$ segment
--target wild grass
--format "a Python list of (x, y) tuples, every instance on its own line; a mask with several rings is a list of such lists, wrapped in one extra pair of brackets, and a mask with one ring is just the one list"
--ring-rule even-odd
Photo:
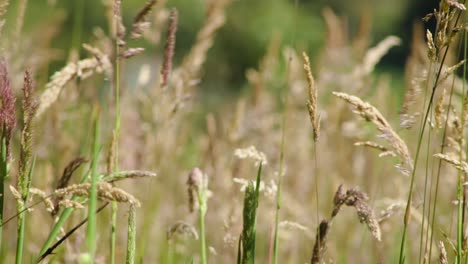
[[(451, 0), (441, 0), (438, 8), (423, 19), (436, 21), (436, 29), (425, 29), (422, 23), (416, 23), (404, 77), (405, 87), (396, 87), (389, 74), (375, 71), (381, 59), (403, 40), (391, 35), (371, 46), (370, 19), (363, 17), (356, 37), (349, 36), (346, 20), (327, 8), (323, 12), (326, 29), (325, 44), (319, 56), (307, 56), (302, 45), (290, 46), (278, 35), (271, 36), (271, 42), (257, 69), (246, 70), (246, 87), (238, 97), (226, 99), (214, 109), (205, 107), (205, 76), (217, 73), (204, 67), (219, 31), (229, 19), (230, 0), (204, 1), (205, 18), (186, 53), (177, 49), (184, 15), (166, 1), (147, 0), (134, 15), (124, 8), (125, 2), (114, 0), (105, 1), (109, 27), (100, 24), (86, 44), (82, 43), (84, 7), (76, 3), (72, 47), (85, 53), (73, 51), (60, 69), (44, 78), (53, 59), (48, 46), (34, 45), (33, 37), (24, 27), (30, 1), (19, 1), (13, 24), (3, 18), (9, 10), (8, 0), (0, 3), (0, 29), (7, 28), (1, 35), (0, 80), (0, 262), (127, 263), (287, 263), (320, 263), (329, 262), (360, 263), (468, 263), (466, 212), (467, 136), (468, 105), (466, 85), (467, 29), (464, 3)], [(20, 54), (28, 48), (47, 57), (35, 60)], [(156, 54), (143, 48), (143, 43), (155, 46)]]

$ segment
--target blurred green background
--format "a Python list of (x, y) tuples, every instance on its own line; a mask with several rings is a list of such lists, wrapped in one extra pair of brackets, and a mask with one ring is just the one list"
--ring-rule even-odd
[[(428, 13), (437, 5), (437, 1), (413, 0), (395, 0), (391, 1), (369, 0), (344, 1), (340, 0), (235, 0), (228, 9), (227, 22), (217, 36), (214, 46), (210, 51), (204, 72), (202, 87), (208, 89), (236, 91), (246, 83), (245, 73), (248, 68), (256, 67), (265, 52), (269, 42), (274, 34), (279, 34), (284, 45), (306, 48), (313, 60), (323, 47), (325, 25), (321, 13), (324, 7), (331, 7), (338, 15), (347, 17), (350, 37), (356, 32), (360, 18), (364, 12), (372, 16), (372, 43), (374, 44), (388, 35), (396, 35), (403, 39), (403, 45), (390, 51), (378, 68), (397, 74), (402, 72), (410, 44), (412, 24)], [(108, 25), (105, 14), (104, 0), (29, 0), (24, 31), (31, 34), (40, 30), (50, 21), (62, 16), (63, 20), (59, 34), (53, 39), (53, 48), (60, 50), (60, 57), (50, 66), (50, 73), (62, 67), (71, 48), (82, 43), (90, 42), (93, 28), (100, 27), (108, 33)], [(166, 6), (179, 8), (179, 27), (177, 37), (176, 64), (191, 46), (204, 18), (205, 0), (169, 0)], [(133, 18), (146, 0), (122, 0), (123, 8), (124, 22), (127, 27), (131, 25)], [(7, 18), (7, 30), (13, 30), (19, 1), (11, 1)], [(145, 58), (149, 60), (162, 53), (163, 46), (154, 47), (143, 41), (136, 43), (146, 48)], [(74, 28), (81, 25), (82, 30), (74, 35)]]

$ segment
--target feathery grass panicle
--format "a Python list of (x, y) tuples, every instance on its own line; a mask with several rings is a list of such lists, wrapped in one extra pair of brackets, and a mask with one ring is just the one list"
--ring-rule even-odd
[(191, 225), (182, 221), (177, 222), (171, 226), (167, 232), (167, 240), (174, 240), (177, 236), (188, 237), (198, 240), (198, 235), (197, 231), (194, 226)]
[(367, 200), (369, 199), (366, 193), (360, 191), (355, 188), (352, 188), (345, 191), (343, 185), (340, 185), (335, 193), (333, 200), (333, 207), (330, 219), (321, 221), (317, 230), (316, 239), (313, 249), (313, 255), (312, 253), (311, 263), (314, 264), (322, 263), (326, 245), (326, 237), (330, 230), (332, 222), (340, 211), (343, 205), (355, 208), (360, 222), (366, 225), (374, 238), (378, 241), (381, 241), (381, 231), (378, 220), (375, 216), (372, 208), (368, 205)]
[(251, 159), (255, 161), (255, 166), (264, 165), (268, 164), (268, 162), (266, 156), (263, 152), (258, 151), (255, 146), (251, 145), (250, 147), (244, 148), (235, 149), (234, 154), (234, 156), (240, 159)]
[(119, 46), (123, 46), (126, 44), (124, 40), (125, 35), (126, 33), (126, 29), (124, 25), (123, 24), (121, 11), (121, 7), (122, 1), (120, 0), (114, 0), (113, 9), (113, 21), (114, 19), (113, 28), (114, 36)]
[(36, 112), (38, 105), (36, 101), (33, 98), (34, 87), (31, 73), (28, 69), (25, 73), (24, 78), (22, 107), (23, 113), (23, 127), (21, 132), (20, 153), (20, 157), (18, 167), (17, 188), (22, 198), (17, 203), (18, 219), (18, 228), (16, 258), (16, 263), (22, 263), (24, 242), (25, 220), (26, 216), (24, 212), (25, 203), (28, 199), (29, 191), (31, 185), (33, 166), (31, 163), (32, 157), (32, 153), (31, 149), (33, 132), (32, 122)]
[(393, 129), (389, 123), (380, 112), (379, 110), (370, 104), (363, 101), (358, 97), (344, 93), (337, 92), (333, 92), (333, 96), (334, 95), (344, 100), (356, 108), (356, 113), (362, 116), (367, 122), (372, 122), (383, 135), (383, 136), (389, 143), (393, 148), (396, 153), (401, 157), (406, 168), (401, 172), (409, 172), (413, 170), (413, 161), (410, 155), (407, 145)]
[(135, 56), (143, 52), (146, 49), (138, 47), (140, 48), (129, 48), (126, 50), (120, 53), (120, 57), (127, 59)]
[(394, 36), (388, 36), (378, 44), (374, 47), (368, 50), (365, 55), (363, 61), (360, 65), (354, 69), (353, 74), (356, 77), (360, 77), (368, 75), (373, 72), (374, 69), (377, 64), (382, 58), (386, 54), (387, 54), (390, 49), (395, 46), (400, 45), (401, 41), (398, 37)]
[(454, 166), (456, 169), (461, 171), (465, 173), (466, 174), (468, 174), (468, 163), (464, 162), (466, 161), (461, 161), (458, 159), (449, 155), (441, 153), (436, 153), (438, 154), (434, 154), (433, 156), (442, 160)]
[(322, 260), (326, 250), (326, 244), (327, 240), (326, 239), (330, 229), (330, 223), (326, 220), (322, 220), (319, 225), (317, 229), (316, 241), (313, 248), (313, 251), (311, 259), (311, 264), (318, 264), (322, 263)]
[(63, 172), (61, 177), (60, 178), (57, 183), (56, 189), (58, 189), (65, 188), (68, 184), (74, 172), (82, 165), (90, 161), (83, 157), (77, 157), (68, 163)]
[(160, 74), (160, 78), (159, 80), (161, 88), (165, 87), (168, 83), (170, 73), (172, 69), (172, 66), (175, 49), (176, 38), (176, 34), (178, 26), (178, 12), (176, 8), (171, 8), (169, 16), (169, 23), (167, 33), (167, 38), (164, 51), (164, 56), (161, 68)]
[(47, 211), (49, 212), (53, 212), (55, 210), (55, 206), (50, 196), (51, 195), (48, 195), (43, 191), (37, 188), (30, 188), (29, 193), (32, 195), (38, 196), (41, 199), (45, 206)]
[(157, 0), (149, 0), (138, 13), (136, 17), (135, 16), (134, 21), (132, 25), (132, 29), (130, 33), (130, 38), (135, 39), (140, 38), (145, 30), (147, 29), (149, 25), (148, 26), (147, 18), (155, 4), (157, 3)]
[(349, 189), (346, 193), (345, 205), (355, 207), (360, 222), (366, 225), (376, 240), (381, 241), (381, 232), (380, 227), (371, 207), (369, 206), (367, 202), (369, 198), (365, 193), (353, 188), (354, 189)]
[(439, 241), (438, 245), (440, 252), (439, 260), (439, 264), (447, 264), (449, 263), (447, 257), (447, 253), (443, 242), (441, 241)]
[(32, 124), (36, 111), (38, 107), (38, 102), (33, 98), (34, 86), (31, 73), (28, 69), (24, 76), (23, 97), (22, 101), (23, 121), (23, 126), (21, 134), (21, 144), (19, 164), (19, 173), (18, 178), (17, 187), (22, 196), (25, 201), (27, 198), (28, 189), (30, 185), (30, 179), (28, 179), (28, 172), (30, 169), (32, 155), (31, 150), (33, 132), (33, 128)]
[(94, 73), (95, 71), (99, 73), (104, 72), (107, 76), (111, 76), (112, 72), (112, 65), (108, 57), (98, 49), (85, 44), (84, 47), (95, 56), (94, 57), (81, 60), (75, 63), (73, 62), (68, 64), (59, 71), (53, 74), (50, 81), (46, 85), (45, 90), (40, 97), (39, 102), (39, 107), (35, 115), (39, 116), (42, 114), (57, 100), (59, 95), (69, 81), (76, 77), (83, 79), (85, 79)]
[(304, 61), (304, 68), (309, 86), (308, 88), (309, 94), (309, 99), (307, 103), (309, 114), (310, 119), (313, 129), (313, 134), (314, 142), (318, 142), (319, 135), (320, 131), (320, 117), (317, 112), (317, 96), (318, 92), (312, 74), (309, 57), (305, 52), (302, 53)]
[(129, 179), (140, 178), (144, 178), (148, 177), (149, 178), (153, 178), (157, 176), (157, 173), (152, 172), (148, 171), (138, 170), (132, 170), (128, 171), (119, 171), (111, 173), (106, 176), (105, 176), (101, 179), (106, 182), (111, 183), (122, 180)]
[(69, 199), (59, 200), (58, 206), (65, 208), (82, 209), (86, 208), (79, 202), (72, 200)]
[(380, 151), (379, 156), (380, 157), (388, 156), (395, 157), (396, 155), (394, 151), (390, 150), (384, 146), (379, 144), (375, 142), (369, 141), (366, 141), (362, 142), (358, 142), (354, 143), (354, 146), (362, 146), (379, 150)]
[(226, 19), (225, 16), (225, 10), (232, 0), (213, 0), (211, 1), (207, 1), (207, 12), (205, 22), (197, 35), (196, 40), (189, 53), (184, 59), (181, 66), (176, 71), (178, 76), (174, 79), (182, 79), (184, 84), (192, 83), (200, 73), (201, 68), (206, 59), (208, 50), (212, 47), (214, 38), (216, 33), (224, 24)]
[(2, 36), (3, 30), (6, 20), (5, 18), (4, 20), (4, 15), (6, 14), (9, 3), (9, 0), (4, 0), (0, 1), (0, 37)]

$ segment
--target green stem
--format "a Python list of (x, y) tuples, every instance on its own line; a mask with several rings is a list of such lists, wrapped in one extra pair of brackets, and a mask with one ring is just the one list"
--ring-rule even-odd
[(88, 215), (87, 234), (86, 238), (88, 251), (90, 258), (93, 262), (96, 249), (96, 220), (97, 198), (97, 192), (98, 178), (99, 174), (98, 172), (99, 152), (100, 142), (99, 144), (100, 126), (99, 109), (95, 113), (94, 128), (93, 158), (91, 168), (91, 176), (88, 207)]
[[(18, 215), (18, 224), (19, 222), (17, 239), (16, 258), (16, 264), (20, 264), (24, 262), (22, 261), (24, 244), (25, 231), (25, 227), (27, 210), (25, 210), (25, 205), (23, 204), (19, 204), (18, 207), (18, 212), (22, 212)], [(32, 179), (32, 175), (35, 165), (35, 158), (34, 158), (28, 172), (27, 179), (25, 194), (24, 198), (23, 196), (23, 200), (25, 203), (28, 199), (30, 186)]]
[(205, 215), (207, 210), (206, 197), (206, 193), (205, 195), (206, 190), (198, 191), (199, 210), (200, 240), (201, 259), (201, 263), (203, 264), (207, 264), (206, 244), (205, 231)]
[(111, 215), (111, 229), (110, 248), (111, 253), (110, 258), (110, 263), (114, 264), (115, 262), (115, 255), (116, 247), (115, 249), (116, 243), (116, 233), (117, 215), (117, 211), (118, 207), (116, 202), (114, 201), (112, 202)]
[(127, 245), (127, 249), (126, 264), (134, 264), (135, 255), (136, 247), (136, 207), (133, 205), (130, 206), (128, 221), (128, 230)]

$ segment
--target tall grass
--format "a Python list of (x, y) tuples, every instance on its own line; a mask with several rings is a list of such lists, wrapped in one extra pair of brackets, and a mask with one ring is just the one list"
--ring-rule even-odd
[[(380, 60), (402, 40), (395, 36), (389, 36), (371, 46), (371, 17), (364, 15), (355, 36), (350, 38), (347, 20), (326, 7), (322, 12), (326, 28), (324, 48), (318, 56), (309, 56), (288, 45), (279, 36), (273, 38), (257, 69), (247, 69), (245, 90), (234, 98), (224, 99), (208, 113), (203, 89), (207, 75), (217, 75), (213, 68), (204, 69), (205, 60), (214, 58), (209, 49), (218, 42), (216, 34), (226, 22), (239, 27), (243, 21), (230, 21), (230, 0), (205, 1), (205, 17), (187, 52), (175, 49), (185, 46), (191, 38), (185, 37), (188, 10), (171, 8), (171, 2), (150, 0), (135, 14), (131, 25), (126, 25), (131, 9), (122, 8), (121, 0), (110, 0), (104, 2), (111, 30), (95, 30), (89, 44), (84, 44), (84, 2), (74, 4), (72, 43), (74, 48), (83, 47), (88, 56), (68, 62), (45, 83), (39, 80), (37, 93), (33, 88), (33, 76), (28, 68), (39, 74), (47, 70), (53, 58), (49, 43), (43, 48), (24, 26), (28, 1), (20, 1), (13, 29), (4, 33), (0, 66), (0, 263), (23, 263), (29, 260), (71, 263), (117, 262), (125, 257), (126, 263), (149, 262), (229, 263), (236, 259), (238, 263), (322, 263), (329, 259), (336, 262), (371, 263), (398, 259), (399, 263), (468, 263), (466, 244), (466, 193), (468, 100), (466, 94), (466, 60), (468, 51), (465, 7), (461, 2), (445, 0), (425, 20), (435, 19), (437, 25), (434, 31), (416, 28), (404, 79), (407, 89), (401, 108), (395, 94), (396, 86), (382, 71), (375, 71)], [(0, 6), (0, 30), (7, 5), (3, 2)], [(128, 218), (121, 220), (119, 209), (128, 207)], [(35, 54), (47, 54), (42, 58), (28, 58), (28, 48)], [(17, 88), (20, 78), (25, 79), (21, 96)], [(147, 51), (141, 46), (145, 41), (155, 46)], [(249, 180), (253, 166), (257, 170), (256, 179)], [(142, 225), (137, 225), (137, 212), (143, 219)], [(254, 159), (256, 166), (239, 160)], [(181, 33), (184, 43), (175, 44)], [(206, 119), (206, 130), (198, 123)], [(295, 12), (302, 12), (295, 1)], [(194, 168), (185, 179), (187, 168)], [(21, 106), (14, 98), (23, 98)], [(395, 118), (400, 113), (400, 125)], [(110, 203), (111, 210), (103, 210)]]

